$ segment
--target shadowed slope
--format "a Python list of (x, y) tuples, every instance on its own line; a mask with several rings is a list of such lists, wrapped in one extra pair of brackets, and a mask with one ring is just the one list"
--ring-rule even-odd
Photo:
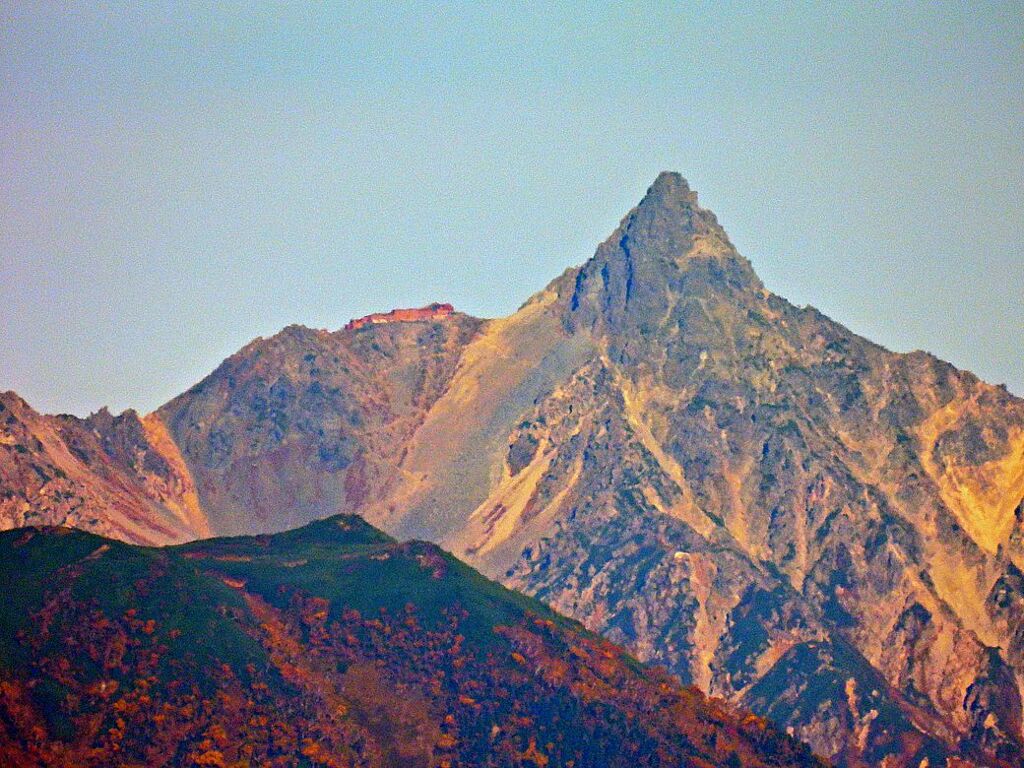
[(293, 325), (270, 339), (258, 339), (226, 361), (205, 380), (158, 410), (157, 415), (174, 437), (197, 480), (201, 503), (216, 533), (233, 534), (283, 530), (335, 512), (359, 510), (377, 500), (392, 480), (412, 434), (450, 381), (463, 348), (476, 335), (481, 321), (456, 313), (439, 321), (392, 323), (330, 333)]

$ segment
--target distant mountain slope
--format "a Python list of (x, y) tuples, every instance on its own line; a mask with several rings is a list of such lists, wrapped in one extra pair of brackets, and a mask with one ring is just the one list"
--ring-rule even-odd
[[(132, 510), (133, 526), (194, 518), (214, 534), (281, 530), (336, 511), (357, 512), (392, 535), (432, 540), (504, 583), (531, 594), (704, 689), (770, 717), (846, 766), (941, 764), (954, 754), (986, 764), (1019, 763), (1024, 753), (1024, 401), (924, 353), (896, 354), (870, 343), (811, 308), (798, 308), (768, 291), (679, 174), (663, 173), (587, 264), (568, 270), (509, 317), (485, 322), (458, 314), (416, 322), (371, 324), (334, 333), (294, 327), (248, 345), (200, 383), (141, 421), (168, 440), (127, 453), (104, 441), (129, 492), (153, 499), (153, 476), (139, 473), (137, 457), (159, 454), (188, 477), (177, 486), (194, 489), (200, 514), (177, 498)], [(47, 509), (46, 521), (61, 519), (49, 499), (61, 483), (43, 480), (19, 457), (0, 444), (0, 460), (21, 467), (0, 502), (9, 526)], [(122, 509), (97, 490), (96, 515), (67, 519), (135, 542), (204, 536), (192, 522), (161, 539), (143, 536), (116, 517)]]
[(193, 479), (173, 440), (156, 416), (139, 417), (133, 410), (113, 417), (105, 409), (85, 420), (70, 416), (45, 416), (36, 412), (13, 392), (0, 393), (0, 528), (28, 525), (70, 525), (128, 541), (151, 544), (183, 541), (212, 533), (199, 506)]
[(758, 719), (713, 702), (662, 673), (644, 668), (615, 647), (532, 601), (488, 581), (431, 544), (394, 542), (355, 517), (338, 516), (288, 533), (254, 538), (216, 539), (160, 550), (135, 547), (68, 529), (23, 529), (0, 534), (0, 574), (7, 597), (0, 609), (0, 764), (14, 768), (34, 766), (453, 766), (818, 766), (809, 749)]
[(200, 502), (214, 533), (235, 534), (278, 531), (338, 512), (357, 511), (379, 495), (397, 473), (408, 440), (450, 380), (466, 342), (475, 335), (482, 321), (455, 313), (438, 322), (396, 322), (330, 333), (292, 325), (270, 339), (257, 339), (223, 363), (214, 373), (152, 415), (169, 429), (196, 480)]
[(103, 410), (87, 418), (40, 415), (13, 392), (0, 393), (0, 528), (28, 525), (69, 525), (134, 543), (167, 545), (209, 536), (280, 531), (338, 512), (360, 509), (394, 478), (411, 434), (448, 383), (464, 347), (482, 322), (459, 313), (448, 313), (442, 322), (394, 322), (371, 325), (367, 332), (344, 330), (332, 333), (292, 325), (271, 338), (254, 340), (193, 388), (145, 418), (130, 410), (116, 417)]

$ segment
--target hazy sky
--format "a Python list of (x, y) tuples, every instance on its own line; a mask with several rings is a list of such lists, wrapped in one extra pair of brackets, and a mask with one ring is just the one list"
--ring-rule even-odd
[(0, 390), (14, 388), (40, 410), (85, 414), (99, 407), (151, 409), (192, 384), (247, 341), (293, 322), (336, 329), (356, 314), (441, 300), (483, 317), (507, 314), (566, 267), (584, 261), (663, 168), (686, 175), (770, 288), (798, 304), (811, 303), (854, 330), (897, 350), (925, 349), (1024, 395), (1024, 4), (1004, 4), (820, 5), (626, 4), (585, 12), (577, 4), (319, 5), (303, 12), (298, 3), (254, 4), (107, 6), (18, 2), (0, 2)]

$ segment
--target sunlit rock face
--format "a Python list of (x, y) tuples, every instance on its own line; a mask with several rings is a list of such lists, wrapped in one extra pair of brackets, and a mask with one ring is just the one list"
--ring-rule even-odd
[(410, 438), (447, 385), (459, 361), (462, 350), (479, 329), (481, 321), (455, 313), (439, 321), (395, 322), (333, 332), (290, 326), (269, 339), (258, 339), (227, 360), (202, 382), (158, 410), (157, 417), (168, 427), (197, 481), (200, 502), (216, 532), (230, 534), (284, 530), (336, 512), (356, 512), (379, 500), (384, 486), (394, 481)]
[(330, 332), (293, 327), (244, 348), (198, 385), (144, 420), (167, 431), (161, 455), (173, 455), (194, 486), (199, 519), (212, 534), (280, 530), (335, 511), (357, 512), (394, 535), (428, 538), (510, 585), (534, 595), (699, 686), (772, 718), (843, 765), (940, 766), (953, 756), (985, 765), (1019, 764), (1021, 752), (1021, 677), (1024, 672), (1024, 402), (925, 353), (895, 354), (869, 342), (811, 308), (799, 308), (767, 291), (708, 210), (678, 174), (663, 174), (585, 265), (567, 271), (508, 318), (483, 322), (458, 314)]
[(146, 544), (166, 544), (210, 535), (211, 531), (200, 508), (193, 478), (175, 443), (156, 416), (141, 417), (133, 410), (114, 417), (104, 409), (84, 420), (71, 416), (45, 416), (38, 413), (13, 392), (0, 393), (0, 529), (29, 525), (70, 525), (127, 541)]

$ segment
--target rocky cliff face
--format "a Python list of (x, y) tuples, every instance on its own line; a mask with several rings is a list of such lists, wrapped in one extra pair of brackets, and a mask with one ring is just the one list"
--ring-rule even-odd
[(172, 439), (156, 416), (141, 418), (132, 410), (115, 417), (103, 410), (84, 420), (69, 416), (50, 417), (38, 414), (14, 393), (0, 393), (0, 524), (5, 528), (27, 525), (71, 525), (128, 541), (155, 545), (211, 535), (199, 505), (192, 476)]
[(983, 764), (1018, 763), (1022, 752), (1020, 680), (1024, 670), (1024, 402), (924, 353), (894, 354), (861, 338), (811, 308), (798, 308), (767, 291), (681, 176), (664, 173), (585, 266), (569, 270), (510, 317), (484, 323), (460, 315), (424, 322), (373, 325), (334, 334), (293, 327), (243, 349), (203, 382), (146, 419), (164, 427), (194, 481), (200, 510), (211, 532), (275, 531), (336, 510), (355, 511), (396, 535), (429, 538), (510, 585), (533, 594), (707, 690), (771, 717), (841, 763), (852, 765), (940, 765), (954, 754)]
[[(552, 521), (525, 537), (523, 525), (502, 527), (510, 495), (492, 493), (473, 515), (481, 522), (478, 539), (465, 541), (465, 529), (441, 539), (466, 545), (455, 548), (517, 586), (542, 597), (714, 691), (749, 703), (790, 726), (829, 755), (876, 765), (910, 741), (921, 746), (909, 761), (940, 758), (933, 744), (909, 735), (920, 731), (957, 750), (984, 743), (1009, 759), (1020, 754), (1019, 652), (1004, 614), (984, 608), (1019, 569), (1019, 505), (1024, 492), (1024, 408), (1019, 400), (925, 354), (894, 355), (850, 333), (812, 309), (799, 309), (768, 293), (680, 178), (665, 175), (584, 268), (555, 282), (567, 333), (589, 335), (598, 353), (575, 376), (570, 394), (554, 392), (510, 430), (510, 455), (536, 444), (532, 460), (548, 464), (532, 491), (516, 490), (526, 512)], [(1001, 715), (976, 703), (1006, 701)], [(505, 461), (510, 476), (522, 463)], [(512, 547), (501, 539), (511, 529)]]

